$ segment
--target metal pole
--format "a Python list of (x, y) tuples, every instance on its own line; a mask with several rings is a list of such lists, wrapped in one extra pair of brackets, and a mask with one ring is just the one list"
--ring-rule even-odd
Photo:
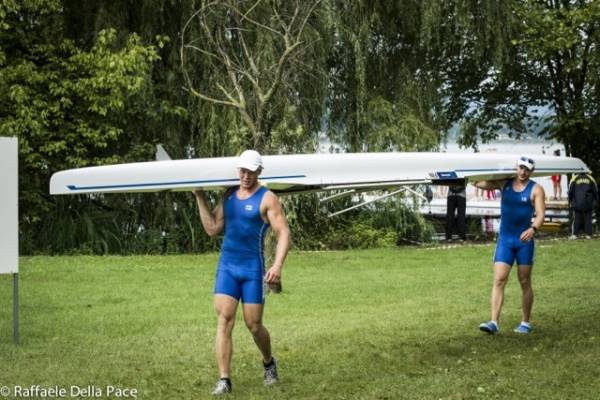
[(18, 292), (18, 273), (13, 273), (13, 340), (15, 345), (19, 345), (19, 316), (18, 297), (19, 299)]
[(328, 215), (329, 218), (346, 212), (372, 203), (386, 198), (397, 194), (406, 190), (406, 187), (404, 187), (400, 189), (382, 196), (376, 198), (350, 207), (334, 213)]
[(320, 203), (323, 203), (334, 199), (337, 198), (349, 195), (354, 193), (357, 191), (354, 189), (340, 193), (335, 194), (324, 198), (319, 200)]

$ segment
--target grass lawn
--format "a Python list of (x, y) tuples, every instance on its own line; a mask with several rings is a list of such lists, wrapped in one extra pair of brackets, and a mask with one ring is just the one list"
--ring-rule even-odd
[[(533, 283), (536, 296), (532, 321), (534, 330), (530, 336), (519, 336), (511, 331), (520, 320), (520, 290), (514, 273), (509, 282), (499, 336), (486, 336), (478, 331), (478, 324), (489, 318), (492, 245), (445, 248), (405, 248), (316, 253), (291, 252), (284, 271), (284, 293), (267, 298), (265, 322), (271, 333), (282, 382), (275, 388), (263, 388), (259, 354), (239, 315), (234, 337), (233, 378), (234, 399), (596, 399), (600, 398), (600, 240), (583, 241), (550, 241), (538, 243)], [(106, 385), (137, 389), (139, 399), (207, 399), (217, 377), (213, 351), (215, 316), (212, 307), (212, 287), (217, 254), (200, 255), (119, 257), (23, 257), (20, 264), (21, 346), (12, 345), (11, 300), (11, 276), (0, 276), (0, 387), (39, 385), (44, 388), (94, 385), (106, 398)]]

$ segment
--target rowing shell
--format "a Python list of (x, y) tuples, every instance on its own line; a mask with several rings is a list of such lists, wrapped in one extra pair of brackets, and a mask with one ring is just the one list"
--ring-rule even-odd
[[(383, 153), (300, 154), (263, 156), (264, 169), (260, 177), (261, 183), (277, 193), (290, 193), (328, 191), (342, 189), (374, 190), (400, 186), (426, 183), (435, 184), (445, 184), (457, 181), (473, 181), (508, 178), (515, 175), (517, 158), (522, 155), (508, 154), (412, 153), (388, 152)], [(238, 185), (237, 157), (224, 157), (181, 160), (156, 161), (81, 168), (57, 172), (50, 178), (50, 194), (120, 193), (174, 191), (187, 191), (199, 188), (210, 190), (216, 190)], [(525, 155), (535, 160), (536, 164), (533, 176), (545, 176), (574, 173), (589, 172), (589, 168), (579, 158), (538, 155)]]

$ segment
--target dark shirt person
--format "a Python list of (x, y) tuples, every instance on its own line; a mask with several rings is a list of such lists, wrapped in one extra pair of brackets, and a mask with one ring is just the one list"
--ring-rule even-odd
[(572, 239), (584, 232), (587, 237), (591, 237), (593, 230), (592, 224), (593, 210), (598, 200), (598, 190), (597, 185), (594, 179), (590, 174), (584, 173), (574, 175), (570, 182), (568, 195), (570, 207), (573, 213), (573, 221), (571, 229)]
[(451, 240), (454, 233), (456, 233), (461, 240), (466, 240), (466, 188), (464, 183), (458, 183), (449, 185), (447, 197), (446, 233), (446, 240)]
[[(215, 280), (214, 297), (214, 304), (218, 319), (216, 339), (216, 355), (220, 378), (213, 391), (212, 395), (221, 395), (231, 392), (232, 388), (230, 377), (232, 352), (233, 348), (232, 335), (238, 304), (241, 300), (244, 321), (262, 355), (264, 370), (264, 385), (272, 385), (278, 381), (276, 361), (272, 354), (270, 334), (262, 322), (264, 306), (264, 283), (273, 284), (280, 282), (283, 264), (289, 248), (289, 228), (281, 203), (273, 193), (259, 184), (258, 178), (263, 168), (260, 154), (252, 150), (246, 150), (238, 159), (239, 186), (226, 192), (221, 202), (211, 211), (208, 207), (203, 190), (194, 191), (202, 224), (206, 232), (212, 236), (225, 232)], [(270, 226), (278, 240), (273, 265), (265, 272), (263, 248), (265, 235)]]
[[(478, 182), (476, 186), (485, 189), (502, 189), (501, 204), (501, 224), (494, 257), (493, 271), (494, 275), (491, 297), (491, 320), (479, 325), (481, 331), (491, 334), (499, 333), (499, 320), (504, 298), (505, 287), (514, 261), (518, 264), (518, 277), (522, 291), (522, 322), (513, 330), (518, 333), (526, 334), (531, 332), (530, 320), (534, 296), (531, 284), (531, 277), (534, 261), (534, 236), (543, 223), (545, 211), (545, 194), (542, 186), (529, 179), (535, 167), (535, 161), (528, 157), (520, 157), (517, 163), (517, 169), (515, 179)], [(532, 223), (533, 212), (535, 211), (535, 217)]]

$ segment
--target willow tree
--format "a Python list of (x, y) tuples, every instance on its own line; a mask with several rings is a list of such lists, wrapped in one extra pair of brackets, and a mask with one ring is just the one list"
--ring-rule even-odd
[[(444, 3), (432, 29), (435, 34), (447, 38), (454, 36), (455, 40), (447, 40), (431, 48), (436, 48), (445, 85), (444, 93), (447, 98), (446, 111), (450, 121), (464, 122), (462, 144), (475, 145), (478, 141), (494, 139), (502, 130), (514, 137), (536, 134), (559, 141), (564, 144), (569, 154), (582, 158), (596, 171), (600, 172), (599, 158), (600, 134), (598, 130), (600, 90), (600, 59), (598, 49), (600, 42), (600, 2), (585, 0), (515, 1), (486, 1), (486, 8), (472, 7), (461, 1)], [(463, 4), (460, 13), (464, 18), (448, 18), (455, 16), (456, 4)], [(468, 37), (475, 37), (481, 40), (462, 40)]]
[[(497, 90), (490, 85), (500, 67), (511, 65), (510, 39), (513, 29), (512, 9), (506, 1), (496, 0), (481, 2), (473, 2), (469, 0), (453, 0), (449, 1), (427, 0), (422, 4), (424, 8), (422, 34), (421, 34), (424, 68), (437, 76), (439, 96), (444, 100), (442, 110), (448, 127), (457, 123), (462, 124), (460, 142), (466, 146), (476, 146), (479, 139), (488, 140), (498, 134), (500, 120), (515, 132), (522, 132), (521, 126), (524, 116), (520, 102), (516, 103), (498, 101)], [(500, 85), (518, 93), (518, 89), (510, 87), (505, 80), (501, 80)]]
[[(203, 1), (200, 8), (193, 13), (182, 29), (180, 50), (181, 64), (187, 88), (192, 95), (205, 102), (235, 110), (245, 127), (240, 134), (240, 147), (250, 147), (266, 152), (274, 151), (272, 142), (273, 130), (284, 118), (286, 107), (293, 106), (293, 98), (301, 97), (304, 89), (299, 84), (302, 80), (299, 76), (311, 71), (311, 56), (315, 54), (315, 45), (319, 40), (318, 30), (315, 26), (315, 10), (321, 0), (305, 1), (259, 1), (252, 2), (233, 0), (219, 1)], [(203, 81), (193, 80), (194, 68), (202, 68)]]
[(441, 108), (441, 98), (436, 91), (440, 84), (434, 69), (429, 69), (422, 41), (423, 21), (429, 7), (416, 0), (404, 0), (399, 2), (377, 1), (332, 2), (332, 19), (335, 39), (330, 59), (331, 91), (329, 95), (330, 121), (330, 131), (332, 139), (350, 151), (408, 151), (427, 150), (436, 146), (445, 126)]

